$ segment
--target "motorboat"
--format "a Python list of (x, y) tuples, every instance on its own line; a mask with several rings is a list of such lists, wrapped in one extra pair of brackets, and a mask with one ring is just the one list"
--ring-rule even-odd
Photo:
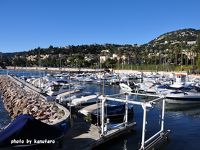
[(46, 91), (47, 95), (52, 96), (56, 96), (61, 94), (64, 93), (74, 90), (76, 91), (80, 91), (84, 89), (86, 87), (79, 84), (66, 83), (54, 82), (54, 83), (50, 85)]
[[(125, 118), (124, 119), (125, 115), (125, 104), (106, 104), (105, 109), (105, 121), (108, 120), (110, 121), (108, 122), (122, 122)], [(101, 108), (99, 108), (97, 109), (91, 113), (91, 119), (93, 124), (98, 123), (96, 122), (100, 122), (101, 118)], [(134, 114), (133, 108), (134, 107), (130, 106), (128, 108), (128, 119), (132, 119)]]
[(120, 87), (122, 91), (127, 92), (131, 92), (136, 89), (137, 86), (134, 82), (126, 81), (127, 82), (123, 82), (119, 84)]
[(176, 88), (177, 89), (186, 87), (191, 85), (195, 83), (194, 82), (190, 82), (189, 83), (188, 78), (186, 74), (176, 74), (175, 77), (176, 75), (175, 79), (175, 83), (174, 81), (170, 86), (172, 88)]
[(196, 92), (192, 92), (178, 91), (173, 91), (175, 92), (171, 92), (167, 94), (166, 94), (165, 98), (166, 96), (166, 100), (168, 103), (172, 103), (187, 104), (191, 104), (200, 103), (200, 93)]
[[(122, 122), (124, 120), (125, 112), (125, 104), (114, 102), (108, 101), (105, 105), (105, 121), (108, 120), (111, 122)], [(91, 121), (93, 124), (100, 123), (101, 113), (102, 108), (100, 103), (95, 103), (97, 104), (90, 105), (79, 110), (79, 113), (83, 114), (85, 116), (89, 116), (91, 117)], [(128, 105), (128, 118), (131, 119), (132, 119), (134, 114), (133, 107), (132, 105)]]
[[(23, 148), (28, 147), (30, 148), (42, 145), (46, 145), (46, 146), (55, 144), (59, 141), (64, 137), (64, 133), (63, 129), (57, 126), (47, 124), (35, 119), (35, 118), (30, 115), (25, 114), (21, 114), (23, 115), (20, 115), (16, 118), (8, 125), (2, 130), (0, 132), (0, 148)], [(27, 139), (33, 142), (29, 143), (27, 141)]]
[(132, 92), (133, 91), (131, 87), (127, 84), (123, 83), (120, 83), (119, 85), (122, 91), (128, 92)]
[(152, 82), (148, 81), (148, 82), (139, 83), (137, 84), (139, 88), (137, 89), (140, 91), (142, 91), (148, 93), (156, 93), (157, 88), (160, 84), (161, 83)]
[(98, 95), (96, 94), (84, 94), (83, 92), (83, 95), (79, 97), (78, 95), (76, 98), (72, 99), (70, 103), (68, 103), (69, 108), (70, 107), (77, 108), (83, 108), (81, 107), (86, 106), (97, 103), (98, 101)]

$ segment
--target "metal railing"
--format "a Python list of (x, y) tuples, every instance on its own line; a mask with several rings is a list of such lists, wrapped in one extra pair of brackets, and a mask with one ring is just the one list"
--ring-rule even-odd
[[(126, 99), (114, 98), (112, 94), (110, 98), (107, 94), (107, 96), (102, 96), (98, 97), (102, 100), (101, 107), (101, 136), (105, 136), (107, 132), (107, 125), (104, 118), (105, 116), (105, 104), (107, 100), (108, 100), (125, 103), (125, 120), (122, 124), (126, 127), (128, 123), (128, 104), (130, 104), (142, 106), (143, 112), (143, 117), (142, 130), (142, 134), (141, 145), (140, 150), (144, 150), (145, 149), (145, 145), (149, 143), (153, 140), (163, 132), (164, 132), (164, 126), (165, 108), (165, 98), (164, 96), (160, 97), (157, 95), (148, 94), (132, 93), (125, 93), (126, 95)], [(149, 138), (150, 139), (145, 140), (146, 122), (147, 108), (151, 108), (154, 107), (155, 103), (159, 101), (162, 101), (162, 110), (161, 121), (160, 130)], [(154, 99), (149, 101), (143, 102), (141, 102), (133, 100), (129, 100), (128, 98), (128, 94), (140, 96), (157, 97)], [(122, 95), (120, 94), (116, 94), (115, 96)]]

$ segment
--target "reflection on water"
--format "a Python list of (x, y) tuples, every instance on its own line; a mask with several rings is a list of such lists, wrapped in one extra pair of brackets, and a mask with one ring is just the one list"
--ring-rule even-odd
[(0, 129), (5, 126), (10, 122), (10, 118), (7, 112), (4, 107), (3, 102), (1, 98), (1, 93), (0, 95)]
[(124, 145), (123, 150), (127, 150), (128, 149), (127, 146), (127, 140), (125, 138), (124, 143)]
[(200, 104), (172, 104), (166, 103), (166, 111), (169, 112), (173, 112), (178, 115), (179, 113), (179, 115), (182, 114), (191, 116), (196, 117), (200, 117)]
[(21, 76), (30, 77), (32, 76), (37, 77), (46, 75), (46, 72), (42, 71), (29, 71), (15, 70), (0, 70), (0, 74), (7, 74), (12, 75), (13, 74), (17, 76)]

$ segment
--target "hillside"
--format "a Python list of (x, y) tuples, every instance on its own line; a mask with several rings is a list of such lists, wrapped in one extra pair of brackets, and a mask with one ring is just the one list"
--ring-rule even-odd
[(170, 32), (163, 34), (153, 40), (148, 43), (147, 42), (148, 47), (152, 47), (153, 49), (162, 50), (170, 49), (175, 46), (180, 46), (184, 49), (191, 49), (191, 47), (195, 45), (197, 40), (198, 35), (200, 34), (200, 30), (193, 29), (189, 28), (190, 29), (183, 29)]
[[(77, 67), (91, 67), (100, 66), (99, 62), (101, 61), (100, 56), (106, 55), (106, 61), (100, 63), (102, 63), (105, 67), (107, 64), (107, 68), (112, 62), (112, 67), (116, 66), (117, 63), (130, 64), (132, 63), (137, 64), (159, 64), (163, 61), (164, 53), (165, 55), (165, 62), (176, 64), (176, 65), (181, 64), (195, 64), (197, 59), (196, 53), (193, 57), (189, 56), (188, 52), (193, 51), (200, 51), (197, 48), (198, 42), (197, 44), (198, 35), (200, 35), (200, 30), (193, 29), (189, 28), (190, 29), (183, 29), (170, 32), (161, 35), (146, 44), (140, 45), (135, 44), (133, 45), (104, 44), (102, 45), (98, 44), (84, 45), (73, 46), (73, 45), (62, 47), (57, 47), (49, 46), (49, 48), (37, 48), (23, 52), (13, 53), (9, 53), (1, 54), (1, 64), (7, 65), (18, 66), (35, 66), (39, 65), (39, 60), (41, 65), (45, 66), (60, 67), (58, 66)], [(104, 49), (109, 53), (101, 53)], [(181, 55), (181, 60), (177, 58)], [(59, 63), (62, 59), (62, 64)], [(115, 57), (112, 55), (115, 54)]]
[(168, 43), (172, 44), (176, 42), (181, 42), (196, 41), (197, 38), (200, 32), (200, 30), (193, 29), (189, 28), (191, 29), (184, 29), (171, 32), (166, 33), (149, 42), (149, 44), (164, 43)]

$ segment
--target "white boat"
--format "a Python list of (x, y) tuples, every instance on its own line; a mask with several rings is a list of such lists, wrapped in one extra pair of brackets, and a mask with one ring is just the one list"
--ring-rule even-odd
[(73, 77), (70, 78), (73, 80), (75, 80), (81, 82), (94, 82), (97, 78), (95, 74), (93, 74), (85, 73), (87, 74), (83, 73), (82, 74), (78, 74)]
[(70, 102), (72, 99), (76, 98), (76, 94), (80, 92), (80, 90), (69, 90), (71, 91), (62, 92), (64, 93), (59, 93), (59, 94), (55, 96), (51, 96), (56, 98), (53, 99), (57, 99), (55, 100), (59, 102), (60, 103), (64, 103), (62, 104)]
[(120, 82), (120, 80), (118, 76), (114, 74), (113, 76), (107, 79), (107, 82), (111, 83), (110, 84), (110, 85), (115, 84), (119, 84)]
[(186, 74), (176, 74), (175, 81), (174, 83), (170, 85), (170, 87), (180, 89), (178, 88), (183, 88), (188, 86), (194, 84), (194, 82), (190, 82), (189, 83), (188, 78)]
[(135, 83), (133, 82), (132, 82), (126, 81), (128, 82), (120, 83), (119, 85), (122, 91), (127, 92), (131, 92), (137, 87)]
[(71, 104), (70, 102), (69, 106), (74, 107), (82, 105), (86, 106), (85, 105), (93, 104), (97, 102), (97, 97), (99, 96), (95, 95), (89, 95), (87, 96), (83, 96), (79, 98), (76, 98), (72, 99)]
[(80, 91), (84, 89), (86, 87), (78, 84), (74, 84), (70, 83), (66, 84), (56, 82), (55, 81), (53, 85), (52, 83), (46, 91), (47, 95), (52, 96), (56, 96), (62, 93), (63, 93), (74, 90), (78, 90)]
[(170, 77), (170, 80), (168, 80), (168, 84), (166, 81), (161, 83), (161, 85), (159, 86), (157, 86), (156, 93), (159, 94), (164, 94), (162, 95), (171, 94), (169, 93), (174, 92), (178, 90), (182, 90), (195, 86), (196, 83), (194, 82), (189, 82), (188, 79), (187, 74), (183, 74), (179, 73), (180, 74), (175, 74), (175, 78)]
[(157, 87), (157, 86), (161, 85), (159, 83), (155, 83), (148, 81), (150, 82), (138, 83), (139, 89), (139, 91), (143, 91), (147, 93), (156, 93)]
[(186, 92), (180, 91), (176, 91), (174, 92), (170, 92), (170, 93), (166, 95), (166, 100), (168, 103), (172, 103), (185, 104), (191, 104), (200, 103), (200, 93), (194, 92)]
[(120, 83), (119, 85), (122, 91), (127, 92), (131, 92), (132, 90), (129, 85), (128, 85), (124, 83)]
[(177, 90), (176, 88), (169, 87), (171, 86), (168, 84), (162, 84), (164, 85), (160, 85), (156, 87), (156, 94), (160, 95), (164, 95), (168, 94)]

